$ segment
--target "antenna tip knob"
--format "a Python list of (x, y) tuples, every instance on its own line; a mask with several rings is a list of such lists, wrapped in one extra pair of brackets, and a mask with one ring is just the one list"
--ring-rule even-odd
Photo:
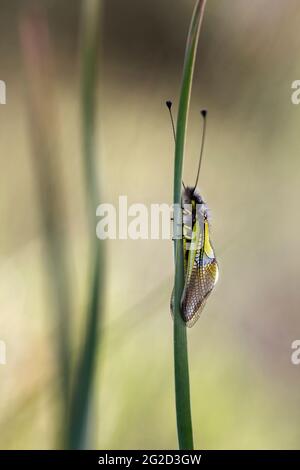
[(168, 100), (167, 102), (166, 100), (166, 105), (170, 110), (172, 106), (172, 101)]
[(201, 110), (201, 114), (203, 117), (204, 118), (205, 118), (207, 114), (207, 110), (206, 109), (202, 109), (204, 110)]

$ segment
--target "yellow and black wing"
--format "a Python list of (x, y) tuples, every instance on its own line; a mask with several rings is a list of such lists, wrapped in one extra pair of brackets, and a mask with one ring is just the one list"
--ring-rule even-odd
[(181, 312), (184, 320), (189, 327), (193, 326), (199, 317), (207, 299), (210, 293), (217, 282), (219, 273), (218, 266), (213, 248), (210, 241), (209, 232), (209, 225), (206, 217), (201, 224), (197, 220), (193, 228), (193, 234), (188, 256), (188, 261), (185, 267), (185, 284), (182, 296), (181, 305)]

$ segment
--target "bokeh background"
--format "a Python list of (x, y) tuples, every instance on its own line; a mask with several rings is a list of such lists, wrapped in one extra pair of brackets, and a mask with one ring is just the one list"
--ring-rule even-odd
[[(194, 183), (201, 136), (200, 108), (208, 108), (208, 131), (199, 187), (212, 212), (212, 237), (220, 265), (220, 280), (197, 324), (188, 332), (193, 421), (197, 449), (300, 448), (300, 368), (291, 363), (291, 342), (300, 338), (299, 243), (300, 108), (291, 103), (291, 82), (300, 78), (300, 6), (298, 0), (208, 0), (199, 45), (192, 98), (184, 172), (185, 183)], [(45, 206), (54, 215), (59, 227), (57, 241), (66, 262), (72, 330), (72, 354), (69, 362), (75, 365), (85, 317), (88, 287), (87, 258), (92, 231), (87, 221), (86, 192), (83, 167), (80, 101), (80, 62), (82, 2), (0, 0), (0, 78), (7, 84), (7, 105), (0, 105), (0, 251), (0, 339), (6, 342), (7, 364), (0, 366), (0, 448), (5, 449), (59, 448), (61, 420), (57, 347), (58, 328), (55, 297), (49, 279), (47, 237), (43, 225)], [(172, 203), (174, 145), (165, 100), (173, 99), (176, 114), (187, 31), (194, 2), (190, 0), (111, 0), (102, 2), (97, 93), (97, 151), (102, 202), (117, 203), (119, 195), (127, 195), (129, 203)], [(172, 242), (164, 240), (112, 240), (105, 243), (105, 304), (91, 410), (91, 423), (87, 447), (114, 449), (177, 448), (174, 400), (172, 326), (169, 304), (173, 273)], [(55, 178), (48, 188), (43, 179), (50, 169)], [(36, 30), (32, 40), (25, 42), (30, 25)], [(39, 125), (51, 151), (45, 153)]]

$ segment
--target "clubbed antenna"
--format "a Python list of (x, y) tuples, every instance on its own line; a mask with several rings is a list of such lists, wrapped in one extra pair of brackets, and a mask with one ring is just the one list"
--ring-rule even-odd
[(203, 118), (203, 127), (202, 138), (200, 154), (198, 168), (196, 180), (194, 187), (194, 192), (196, 188), (198, 183), (201, 165), (203, 153), (205, 139), (206, 129), (206, 122), (207, 110), (204, 109), (200, 111)]
[(171, 107), (172, 109), (172, 102), (168, 100), (167, 102), (166, 100), (166, 105), (169, 111), (171, 121), (172, 125), (174, 140), (175, 142), (176, 140), (176, 135), (174, 122)]

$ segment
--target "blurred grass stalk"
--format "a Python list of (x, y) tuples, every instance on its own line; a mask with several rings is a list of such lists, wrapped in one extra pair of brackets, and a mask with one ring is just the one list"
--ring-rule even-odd
[[(183, 242), (182, 237), (179, 239), (175, 239), (175, 272), (174, 295), (174, 356), (175, 390), (177, 426), (179, 449), (193, 450), (194, 449), (190, 397), (189, 372), (186, 326), (182, 319), (180, 305), (184, 284), (184, 273)], [(182, 225), (181, 198), (182, 172), (185, 144), (188, 116), (195, 60), (200, 31), (206, 0), (198, 0), (194, 8), (187, 40), (179, 105), (176, 130), (175, 158), (174, 171), (174, 191), (173, 195), (174, 211), (174, 218), (175, 230)]]
[(101, 0), (83, 0), (82, 5), (82, 65), (81, 100), (83, 143), (83, 149), (85, 180), (87, 195), (87, 204), (90, 238), (90, 271), (88, 289), (89, 289), (86, 324), (83, 336), (82, 348), (79, 354), (78, 363), (75, 373), (74, 384), (70, 407), (70, 412), (66, 444), (68, 448), (73, 449), (83, 448), (87, 446), (89, 418), (98, 347), (100, 339), (101, 322), (103, 307), (104, 281), (104, 251), (101, 242), (97, 239), (95, 227), (96, 223), (96, 208), (100, 201), (100, 194), (97, 177), (95, 131), (96, 109), (97, 98), (96, 94), (99, 60), (98, 62), (101, 10)]
[(70, 375), (70, 294), (65, 243), (63, 234), (64, 206), (64, 198), (57, 141), (58, 130), (57, 107), (57, 99), (55, 91), (55, 77), (52, 51), (46, 15), (41, 7), (26, 12), (20, 19), (20, 36), (26, 80), (27, 92), (27, 103), (29, 111), (29, 121), (31, 129), (32, 155), (37, 189), (39, 212), (44, 236), (48, 285), (52, 291), (53, 305), (53, 314), (50, 319), (54, 322), (54, 328), (58, 335), (57, 364), (63, 402), (62, 424), (66, 422), (69, 399)]

